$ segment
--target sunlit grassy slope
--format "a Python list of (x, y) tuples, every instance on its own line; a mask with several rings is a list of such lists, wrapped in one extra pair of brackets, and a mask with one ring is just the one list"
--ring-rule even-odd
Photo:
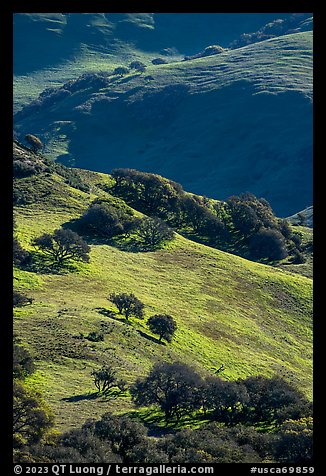
[(310, 205), (312, 200), (312, 32), (308, 31), (279, 37), (209, 57), (157, 66), (149, 65), (145, 73), (131, 73), (123, 77), (112, 76), (107, 87), (101, 89), (89, 87), (83, 88), (49, 107), (16, 119), (16, 128), (19, 134), (34, 132), (46, 143), (46, 151), (49, 156), (75, 166), (109, 173), (113, 167), (130, 167), (160, 174), (182, 183), (188, 191), (221, 199), (248, 190), (269, 200), (278, 216), (288, 216)]
[[(78, 265), (76, 271), (59, 274), (40, 274), (14, 269), (14, 286), (34, 298), (34, 304), (15, 309), (14, 330), (36, 359), (36, 372), (27, 382), (42, 391), (55, 412), (57, 427), (61, 429), (79, 426), (87, 418), (96, 417), (109, 410), (120, 413), (131, 411), (133, 407), (128, 394), (119, 397), (95, 398), (91, 371), (105, 364), (112, 364), (130, 384), (139, 376), (145, 375), (154, 362), (179, 360), (194, 365), (204, 373), (224, 364), (223, 378), (230, 379), (260, 374), (268, 376), (275, 374), (283, 376), (311, 397), (312, 365), (312, 280), (304, 277), (243, 259), (190, 241), (178, 235), (164, 249), (153, 252), (127, 252), (105, 243), (91, 243), (91, 264)], [(20, 180), (20, 187), (32, 190), (37, 201), (28, 205), (17, 207), (15, 211), (20, 241), (28, 249), (33, 238), (45, 232), (50, 232), (81, 214), (96, 195), (110, 197), (96, 186), (111, 179), (104, 174), (81, 172), (92, 187), (92, 195), (67, 186), (59, 175), (40, 175)], [(106, 297), (112, 292), (132, 292), (147, 305), (145, 321), (132, 318), (129, 325), (118, 315), (111, 319), (105, 315), (105, 310), (115, 310)], [(159, 345), (144, 323), (153, 313), (169, 313), (177, 320), (178, 330), (171, 344)], [(79, 336), (100, 329), (106, 333), (104, 342), (93, 343)]]

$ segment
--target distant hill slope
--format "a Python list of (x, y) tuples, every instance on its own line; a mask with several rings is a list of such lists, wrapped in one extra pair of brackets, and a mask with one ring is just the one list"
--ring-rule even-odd
[[(159, 251), (138, 253), (124, 251), (102, 240), (91, 242), (91, 264), (79, 265), (76, 272), (58, 274), (38, 273), (14, 268), (14, 287), (35, 299), (32, 304), (15, 310), (14, 331), (36, 360), (36, 372), (27, 379), (29, 385), (41, 389), (55, 413), (57, 426), (61, 429), (74, 427), (89, 418), (97, 417), (110, 410), (120, 414), (135, 409), (127, 395), (116, 399), (95, 398), (91, 371), (106, 363), (112, 364), (129, 383), (147, 372), (154, 362), (179, 360), (197, 366), (201, 372), (210, 372), (224, 363), (223, 379), (231, 379), (260, 374), (268, 375), (277, 374), (292, 382), (311, 397), (312, 363), (312, 280), (307, 278), (243, 259), (190, 241), (178, 235), (175, 240)], [(96, 197), (117, 201), (101, 188), (112, 179), (107, 175), (78, 169), (79, 177), (92, 188), (89, 194), (68, 185), (62, 175), (42, 169), (38, 174), (15, 180), (14, 186), (24, 199), (24, 204), (15, 207), (18, 238), (25, 248), (30, 248), (31, 239), (45, 232), (50, 232), (80, 215)], [(106, 297), (112, 292), (132, 292), (146, 304), (146, 319), (156, 313), (168, 313), (175, 317), (178, 327), (175, 339), (169, 345), (158, 345), (143, 321), (132, 319), (129, 326), (118, 316), (108, 317), (106, 310), (115, 310)], [(35, 162), (35, 156), (15, 144), (15, 157)], [(84, 337), (95, 330), (105, 332), (104, 342), (90, 342)]]
[(123, 77), (101, 75), (103, 79), (91, 78), (63, 86), (51, 99), (44, 96), (15, 115), (15, 127), (19, 134), (36, 133), (47, 145), (47, 152), (51, 157), (79, 167), (108, 172), (114, 167), (130, 167), (161, 174), (179, 182), (189, 191), (221, 199), (248, 190), (269, 200), (276, 214), (280, 216), (288, 216), (312, 203), (312, 31), (282, 36), (216, 55), (195, 60), (148, 67), (144, 74), (132, 73)]
[[(134, 59), (140, 59), (148, 63), (156, 56), (165, 55), (169, 61), (179, 59), (186, 55), (197, 53), (209, 45), (217, 43), (225, 47), (245, 33), (258, 31), (268, 23), (279, 19), (290, 23), (293, 29), (293, 15), (289, 13), (177, 13), (50, 13), (16, 13), (14, 17), (14, 85), (15, 93), (14, 104), (16, 110), (36, 97), (45, 87), (61, 85), (68, 80), (76, 78), (82, 73), (96, 70), (111, 71), (120, 64), (126, 65)], [(296, 27), (301, 28), (300, 23), (310, 14), (294, 14)], [(271, 32), (278, 35), (285, 33), (279, 26)]]
[(310, 206), (299, 212), (287, 218), (287, 220), (291, 223), (295, 225), (303, 225), (309, 227), (313, 227), (313, 206)]

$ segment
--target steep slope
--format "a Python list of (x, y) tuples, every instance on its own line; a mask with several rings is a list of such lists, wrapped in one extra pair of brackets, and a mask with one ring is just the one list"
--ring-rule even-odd
[[(121, 375), (130, 383), (138, 376), (143, 375), (158, 360), (179, 360), (196, 365), (201, 372), (210, 371), (224, 363), (223, 378), (230, 379), (258, 374), (283, 376), (311, 396), (312, 362), (311, 279), (259, 264), (195, 243), (177, 235), (176, 239), (163, 249), (155, 252), (127, 252), (105, 241), (91, 241), (91, 264), (78, 265), (76, 272), (57, 274), (46, 273), (42, 274), (16, 268), (14, 272), (14, 286), (35, 299), (32, 304), (15, 310), (14, 331), (31, 352), (36, 360), (37, 370), (28, 380), (29, 384), (41, 390), (54, 410), (58, 427), (65, 428), (79, 425), (88, 418), (98, 416), (108, 410), (123, 413), (134, 409), (127, 394), (118, 398), (96, 398), (90, 372), (106, 363), (113, 364)], [(31, 176), (15, 180), (15, 189), (25, 197), (25, 203), (15, 207), (19, 238), (24, 247), (30, 248), (31, 239), (45, 232), (50, 232), (80, 215), (92, 200), (98, 196), (117, 201), (100, 188), (111, 180), (106, 174), (77, 170), (83, 181), (91, 187), (91, 193), (83, 192), (68, 185), (62, 176), (45, 170)], [(112, 292), (133, 292), (146, 304), (146, 319), (154, 313), (167, 313), (174, 316), (179, 328), (171, 344), (159, 345), (143, 322), (132, 318), (130, 326), (116, 314), (109, 318), (107, 310), (115, 310), (106, 298)], [(82, 336), (98, 329), (105, 333), (104, 342), (91, 343)]]
[(303, 32), (279, 37), (213, 56), (179, 63), (148, 67), (146, 73), (133, 73), (123, 77), (109, 76), (91, 77), (67, 84), (47, 99), (47, 94), (15, 115), (16, 131), (21, 134), (33, 131), (45, 141), (48, 155), (70, 164), (94, 170), (109, 172), (112, 167), (131, 167), (160, 174), (182, 183), (184, 187), (192, 192), (221, 199), (248, 190), (269, 200), (278, 216), (287, 216), (310, 205), (312, 201), (312, 102), (312, 32)]

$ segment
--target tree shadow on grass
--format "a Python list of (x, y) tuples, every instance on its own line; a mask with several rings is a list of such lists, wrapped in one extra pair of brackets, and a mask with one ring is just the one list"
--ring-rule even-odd
[(116, 248), (123, 251), (134, 253), (142, 253), (152, 251), (154, 251), (161, 248), (158, 247), (147, 247), (142, 243), (134, 236), (117, 235), (113, 237), (97, 235), (98, 234), (89, 234), (89, 230), (81, 228), (80, 224), (80, 220), (78, 219), (73, 219), (63, 224), (62, 228), (71, 230), (81, 235), (88, 245), (108, 245)]
[(29, 259), (24, 265), (20, 266), (23, 270), (40, 274), (50, 274), (61, 275), (76, 271), (77, 270), (76, 266), (72, 263), (65, 263), (59, 266), (57, 264), (53, 263), (45, 256), (41, 252), (31, 251), (29, 254)]
[(160, 340), (146, 333), (141, 330), (137, 330), (138, 333), (143, 337), (155, 343), (162, 345), (166, 345), (165, 342), (161, 341)]
[(95, 400), (99, 398), (115, 398), (125, 396), (126, 394), (125, 390), (123, 390), (116, 388), (111, 388), (103, 392), (98, 392), (98, 391), (91, 393), (76, 395), (69, 397), (62, 398), (61, 400), (67, 402), (73, 403), (86, 400)]
[(126, 318), (122, 317), (121, 318), (117, 317), (115, 313), (114, 312), (102, 307), (93, 308), (95, 309), (98, 313), (104, 316), (114, 320), (118, 322), (126, 324), (131, 325), (131, 324)]
[(145, 415), (141, 415), (136, 411), (132, 411), (125, 414), (131, 419), (141, 421), (148, 431), (148, 436), (157, 437), (163, 436), (167, 434), (175, 433), (176, 431), (174, 427), (170, 425), (166, 425), (164, 420), (164, 416), (155, 412), (148, 411)]
[(92, 392), (94, 393), (89, 393), (85, 394), (77, 395), (69, 397), (62, 398), (61, 400), (67, 402), (76, 402), (84, 400), (94, 400), (96, 399), (101, 395), (97, 392)]

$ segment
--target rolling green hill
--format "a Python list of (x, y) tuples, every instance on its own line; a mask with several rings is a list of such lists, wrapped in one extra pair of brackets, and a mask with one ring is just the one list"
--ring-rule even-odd
[[(47, 155), (67, 164), (98, 171), (110, 172), (113, 167), (130, 167), (163, 175), (181, 183), (191, 192), (220, 199), (248, 190), (269, 200), (278, 216), (288, 216), (310, 205), (312, 201), (311, 155), (312, 151), (312, 31), (307, 31), (282, 36), (204, 58), (155, 66), (149, 65), (145, 73), (130, 73), (122, 77), (116, 75), (98, 74), (67, 83), (55, 92), (47, 93), (15, 115), (15, 128), (19, 138), (26, 133), (35, 133), (45, 142)], [(98, 63), (95, 70), (102, 69)]]
[[(144, 375), (155, 362), (177, 360), (195, 365), (203, 374), (224, 364), (223, 378), (232, 379), (260, 374), (268, 376), (275, 374), (282, 376), (312, 397), (312, 279), (247, 260), (188, 240), (179, 234), (162, 249), (154, 252), (124, 252), (117, 243), (91, 240), (91, 263), (77, 265), (74, 272), (40, 273), (14, 268), (14, 287), (34, 299), (33, 303), (14, 310), (14, 331), (35, 358), (37, 371), (27, 378), (27, 384), (41, 390), (55, 413), (57, 429), (77, 427), (89, 417), (98, 417), (108, 410), (118, 413), (133, 412), (134, 408), (127, 393), (118, 398), (96, 396), (90, 372), (106, 364), (112, 364), (130, 384), (139, 376)], [(31, 240), (45, 232), (50, 232), (82, 214), (94, 198), (100, 197), (117, 202), (117, 198), (111, 196), (100, 187), (112, 181), (109, 175), (77, 169), (81, 178), (90, 188), (90, 192), (84, 192), (67, 184), (63, 175), (45, 169), (35, 175), (15, 180), (14, 188), (24, 199), (15, 208), (18, 238), (26, 249), (31, 249)], [(114, 306), (106, 299), (111, 292), (132, 292), (145, 303), (145, 318), (157, 313), (171, 314), (177, 320), (178, 330), (171, 344), (163, 345), (157, 342), (143, 321), (132, 318), (129, 325), (116, 313), (109, 317), (107, 310), (114, 311)], [(91, 342), (84, 338), (90, 331), (101, 330), (105, 335), (104, 342)], [(37, 158), (16, 144), (14, 148), (14, 155), (32, 161)]]

